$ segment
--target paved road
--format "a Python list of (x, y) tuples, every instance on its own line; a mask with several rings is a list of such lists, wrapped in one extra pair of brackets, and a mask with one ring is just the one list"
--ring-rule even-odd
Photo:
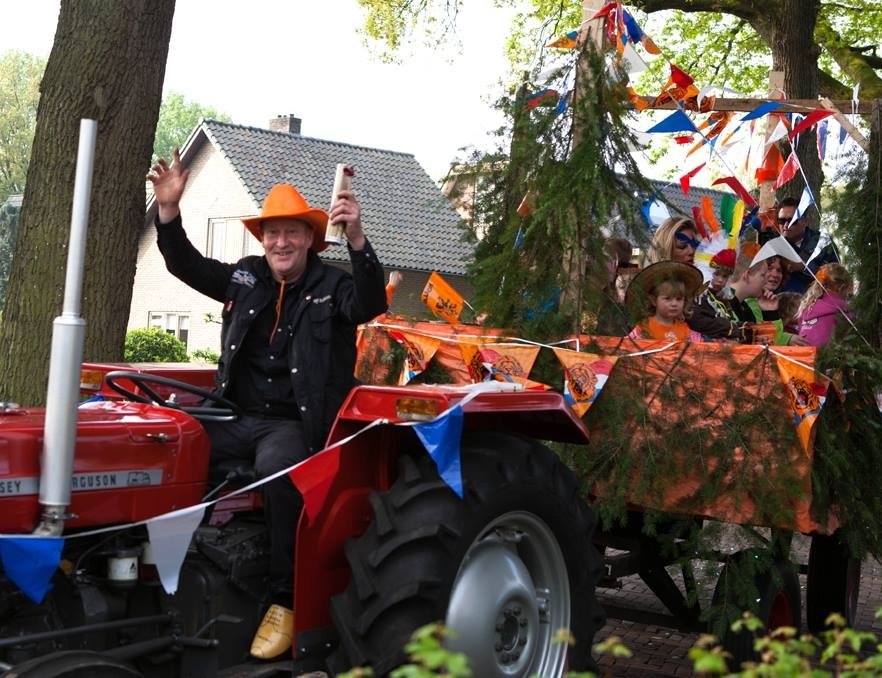
[[(698, 638), (699, 633), (685, 633), (669, 627), (610, 618), (604, 628), (597, 636), (598, 641), (613, 635), (619, 636), (634, 654), (628, 659), (598, 658), (602, 676), (654, 677), (692, 675), (692, 665), (688, 657), (688, 651)], [(863, 563), (859, 598), (857, 627), (861, 630), (872, 631), (882, 639), (882, 623), (874, 618), (875, 611), (882, 606), (882, 566), (874, 560), (869, 559)], [(613, 605), (666, 614), (666, 609), (636, 575), (622, 580), (620, 589), (598, 589), (598, 598), (602, 605)], [(804, 542), (795, 544), (795, 551), (803, 564), (807, 559), (807, 548)], [(803, 597), (803, 628), (805, 628), (805, 575), (800, 575)], [(713, 586), (707, 581), (704, 592), (709, 598)]]

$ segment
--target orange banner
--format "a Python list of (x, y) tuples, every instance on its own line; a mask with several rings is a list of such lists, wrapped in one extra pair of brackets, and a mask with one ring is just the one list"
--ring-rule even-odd
[(452, 324), (457, 322), (462, 311), (464, 303), (463, 297), (455, 291), (453, 287), (436, 272), (432, 272), (424, 289), (421, 296), (422, 300), (434, 314)]
[(433, 358), (441, 343), (441, 339), (411, 332), (389, 329), (389, 336), (405, 348), (405, 355), (401, 373), (398, 381), (399, 385), (405, 385), (412, 379), (425, 370), (429, 362)]
[(813, 440), (813, 426), (825, 403), (829, 383), (827, 379), (815, 373), (814, 370), (781, 357), (777, 355), (777, 366), (783, 382), (786, 388), (790, 406), (799, 439), (805, 451), (811, 453)]
[(554, 348), (554, 353), (565, 369), (564, 396), (577, 415), (581, 417), (591, 406), (603, 388), (618, 358), (617, 356), (606, 356), (559, 348)]

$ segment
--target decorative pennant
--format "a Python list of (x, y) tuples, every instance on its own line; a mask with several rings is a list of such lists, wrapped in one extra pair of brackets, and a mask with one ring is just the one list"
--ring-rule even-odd
[(693, 132), (699, 131), (691, 120), (682, 110), (677, 110), (646, 131), (648, 133)]
[(800, 165), (797, 154), (794, 149), (788, 157), (777, 178), (773, 186), (773, 188), (777, 190), (794, 178), (800, 168)]
[(702, 163), (696, 167), (685, 174), (686, 175), (681, 176), (679, 180), (682, 190), (685, 195), (689, 195), (690, 182), (691, 178), (693, 178), (705, 167), (706, 163)]
[(558, 38), (544, 47), (549, 48), (554, 48), (568, 50), (574, 49), (577, 44), (578, 30), (574, 30)]
[(530, 189), (528, 189), (516, 210), (517, 215), (525, 218), (530, 215), (535, 211), (536, 195), (534, 191)]
[(674, 84), (679, 87), (685, 88), (694, 83), (694, 79), (687, 73), (672, 63), (670, 63), (670, 76), (667, 84), (664, 89), (666, 89), (670, 84)]
[(452, 324), (457, 322), (462, 311), (465, 299), (445, 280), (436, 272), (432, 271), (421, 295), (422, 300), (434, 314)]
[(781, 102), (769, 101), (758, 106), (743, 116), (740, 120), (741, 122), (760, 118), (769, 113), (778, 109), (782, 105)]
[(436, 352), (441, 343), (442, 339), (396, 329), (387, 330), (391, 338), (401, 345), (406, 350), (401, 374), (399, 378), (399, 385), (404, 385), (408, 383), (415, 377), (424, 371)]
[(827, 379), (822, 377), (816, 379), (815, 371), (805, 366), (777, 355), (777, 365), (782, 381), (787, 389), (790, 405), (797, 430), (797, 434), (805, 452), (811, 452), (812, 428), (825, 403), (829, 383)]
[(472, 383), (479, 383), (485, 380), (487, 373), (484, 367), (480, 352), (480, 339), (457, 342), (470, 379)]
[(441, 478), (461, 499), (463, 496), (463, 486), (461, 469), (460, 446), (464, 419), (462, 407), (458, 404), (433, 421), (419, 424), (413, 427), (415, 432), (423, 444), (427, 452), (436, 465)]
[(788, 227), (805, 215), (805, 214), (808, 209), (814, 202), (812, 192), (807, 184), (804, 188), (799, 202), (792, 218), (788, 225)]
[(768, 147), (787, 136), (788, 132), (787, 127), (783, 121), (779, 120), (776, 126), (769, 135), (765, 142), (765, 146)]
[(821, 109), (812, 110), (804, 119), (795, 126), (790, 133), (790, 139), (792, 140), (800, 133), (805, 130), (810, 128), (825, 118), (835, 114), (836, 111)]
[(320, 452), (300, 463), (287, 474), (302, 496), (307, 519), (311, 525), (319, 514), (335, 477), (339, 470), (341, 447), (337, 446)]
[(642, 111), (649, 107), (649, 104), (642, 100), (633, 88), (629, 84), (626, 88), (628, 97), (631, 103), (637, 111)]
[(735, 193), (747, 206), (754, 207), (758, 204), (756, 201), (736, 177), (732, 176), (716, 179), (712, 184), (714, 186), (722, 184), (729, 186)]
[(164, 590), (171, 596), (177, 591), (181, 566), (185, 558), (195, 530), (201, 522), (207, 503), (181, 509), (147, 521), (147, 527), (153, 559)]
[(751, 268), (757, 264), (765, 260), (774, 256), (780, 256), (794, 263), (802, 263), (801, 258), (784, 236), (779, 236), (767, 241), (756, 253), (750, 263)]
[(641, 206), (641, 210), (648, 225), (653, 226), (658, 226), (671, 216), (668, 207), (663, 203), (653, 198), (643, 202)]
[(7, 577), (34, 603), (41, 604), (48, 591), (52, 588), (51, 580), (59, 565), (64, 544), (64, 537), (0, 537), (0, 562)]
[(630, 44), (624, 46), (621, 57), (622, 69), (629, 75), (634, 75), (642, 72), (648, 69), (648, 65), (633, 48)]
[(829, 122), (828, 120), (824, 120), (819, 123), (817, 133), (817, 143), (819, 160), (823, 163), (826, 155), (826, 150)]
[(553, 100), (556, 105), (559, 95), (556, 89), (545, 88), (532, 94), (527, 97), (525, 105), (527, 109), (532, 109), (542, 105), (550, 105)]
[(679, 145), (685, 145), (691, 143), (695, 137), (691, 134), (685, 134), (683, 135), (674, 135), (673, 140)]
[(483, 381), (498, 381), (517, 382), (526, 384), (529, 380), (527, 378), (534, 364), (540, 348), (539, 346), (513, 346), (501, 344), (484, 344), (477, 348), (482, 364), (486, 371)]
[(553, 348), (555, 354), (565, 370), (564, 396), (573, 409), (577, 416), (583, 416), (595, 401), (602, 390), (617, 360), (617, 356), (604, 356), (559, 348)]

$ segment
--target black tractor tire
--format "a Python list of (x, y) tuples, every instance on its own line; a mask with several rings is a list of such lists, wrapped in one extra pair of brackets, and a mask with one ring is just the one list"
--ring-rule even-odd
[[(763, 622), (765, 630), (760, 636), (782, 626), (794, 627), (799, 633), (801, 626), (801, 595), (799, 579), (796, 570), (790, 562), (777, 561), (769, 568), (754, 575), (754, 582), (759, 600), (758, 609), (755, 613), (758, 619)], [(728, 624), (721, 639), (721, 645), (730, 656), (728, 662), (730, 671), (739, 671), (742, 664), (747, 661), (758, 661), (758, 656), (754, 648), (756, 634), (746, 630), (735, 633)], [(727, 562), (718, 578), (713, 597), (713, 606), (732, 606), (731, 602), (725, 599), (734, 584), (731, 580), (736, 577), (735, 572), (744, 571), (743, 563), (745, 559), (754, 557), (754, 551), (747, 549), (736, 554)]]
[(17, 665), (3, 674), (4, 678), (140, 678), (142, 674), (126, 664), (103, 656), (95, 652), (77, 650), (60, 652), (35, 658)]
[[(422, 451), (400, 457), (398, 478), (388, 492), (370, 495), (374, 519), (364, 535), (347, 543), (346, 554), (353, 576), (346, 590), (332, 599), (331, 614), (341, 642), (328, 663), (333, 674), (357, 666), (371, 666), (377, 676), (385, 675), (405, 660), (403, 648), (416, 628), (441, 620), (454, 633), (447, 646), (468, 653), (473, 675), (558, 678), (567, 670), (594, 670), (590, 652), (595, 634), (606, 620), (593, 592), (603, 567), (591, 540), (597, 519), (581, 498), (575, 476), (551, 450), (532, 440), (494, 432), (477, 432), (462, 437), (461, 458), (464, 498), (460, 498), (440, 479), (433, 461)], [(563, 618), (576, 642), (571, 646), (552, 641)]]
[(856, 620), (857, 606), (860, 584), (861, 562), (850, 554), (848, 546), (841, 538), (841, 533), (837, 532), (832, 535), (813, 535), (810, 547), (806, 587), (806, 609), (807, 625), (810, 632), (818, 633), (826, 629), (826, 619), (832, 613), (838, 613), (843, 616), (848, 626), (853, 628)]

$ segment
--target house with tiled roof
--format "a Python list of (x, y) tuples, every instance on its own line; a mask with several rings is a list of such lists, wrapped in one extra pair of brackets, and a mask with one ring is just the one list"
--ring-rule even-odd
[[(405, 280), (394, 296), (391, 311), (421, 317), (427, 312), (419, 297), (431, 270), (438, 271), (465, 295), (469, 290), (464, 277), (473, 246), (466, 242), (457, 212), (412, 154), (372, 148), (301, 136), (299, 119), (292, 116), (278, 116), (268, 130), (211, 120), (202, 120), (181, 150), (181, 160), (191, 173), (180, 205), (184, 226), (193, 244), (206, 255), (229, 263), (249, 254), (262, 254), (260, 243), (246, 231), (239, 219), (257, 214), (271, 186), (281, 182), (294, 184), (310, 204), (328, 209), (337, 163), (347, 163), (354, 167), (353, 189), (361, 205), (364, 230), (387, 271), (400, 270)], [(189, 351), (202, 348), (218, 349), (220, 304), (197, 293), (169, 274), (158, 250), (153, 223), (158, 206), (149, 197), (144, 228), (139, 243), (137, 267), (128, 329), (158, 326), (186, 341)], [(345, 246), (331, 246), (320, 255), (328, 264), (348, 268), (349, 258)]]

